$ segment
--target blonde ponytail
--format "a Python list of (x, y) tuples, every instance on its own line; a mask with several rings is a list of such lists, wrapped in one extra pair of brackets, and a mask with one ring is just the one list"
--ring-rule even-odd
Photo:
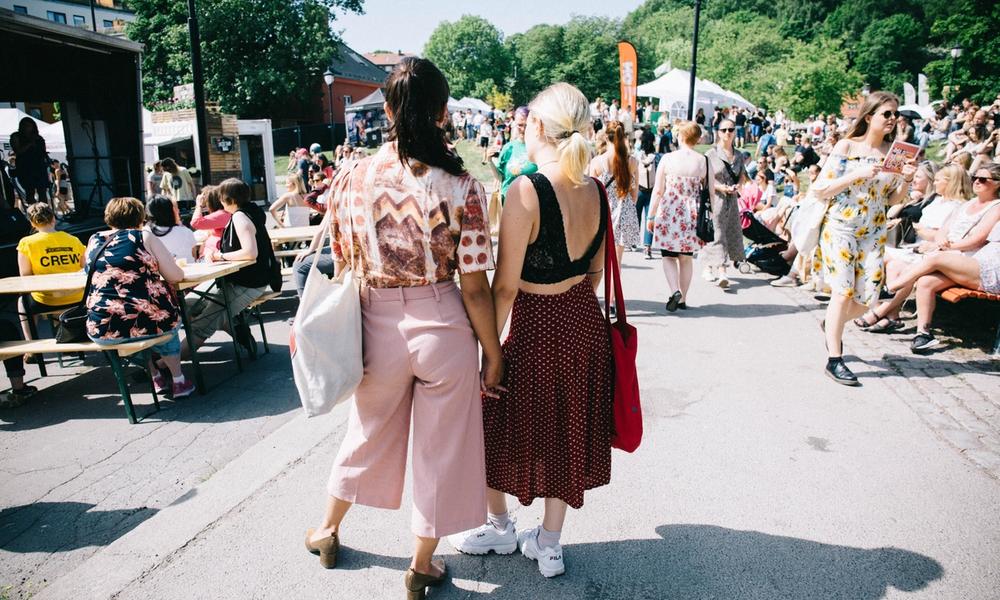
[(530, 112), (542, 122), (545, 138), (557, 147), (558, 163), (565, 176), (578, 185), (587, 182), (587, 170), (591, 157), (591, 147), (584, 134), (591, 127), (589, 104), (585, 96), (574, 86), (562, 82), (551, 85), (536, 96), (529, 106)]

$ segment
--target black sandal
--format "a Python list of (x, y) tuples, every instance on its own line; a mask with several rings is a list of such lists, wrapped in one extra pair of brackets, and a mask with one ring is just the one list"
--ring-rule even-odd
[(869, 327), (868, 331), (872, 333), (892, 333), (904, 328), (905, 324), (901, 321), (893, 319), (887, 317), (883, 317), (875, 324)]
[[(880, 317), (873, 310), (869, 310), (860, 317), (853, 320), (854, 325), (863, 330), (872, 331), (872, 328), (886, 318), (884, 317)], [(866, 319), (869, 315), (875, 317), (875, 321), (870, 322)]]

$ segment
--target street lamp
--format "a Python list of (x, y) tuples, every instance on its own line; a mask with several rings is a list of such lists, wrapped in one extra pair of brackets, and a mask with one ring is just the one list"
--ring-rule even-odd
[(963, 50), (960, 45), (956, 44), (950, 51), (952, 59), (952, 66), (951, 71), (950, 86), (954, 89), (954, 82), (956, 74), (956, 65), (957, 59), (961, 57)]
[(864, 97), (867, 97), (870, 93), (870, 85), (867, 83), (865, 83), (862, 88), (861, 92)]
[(333, 114), (333, 102), (332, 87), (335, 80), (335, 76), (328, 66), (323, 76), (325, 82), (328, 88), (329, 116), (329, 122), (331, 145), (330, 149), (333, 150), (335, 146)]
[(695, 93), (697, 62), (697, 50), (698, 44), (701, 0), (695, 0), (694, 26), (694, 30), (692, 48), (692, 60), (689, 87), (687, 119), (692, 122), (694, 113)]

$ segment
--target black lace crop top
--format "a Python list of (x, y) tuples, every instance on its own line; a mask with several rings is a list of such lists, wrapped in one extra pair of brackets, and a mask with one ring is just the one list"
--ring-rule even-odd
[(538, 197), (540, 216), (539, 230), (536, 240), (527, 247), (521, 275), (523, 281), (539, 284), (553, 284), (587, 273), (591, 261), (598, 250), (605, 236), (607, 219), (607, 200), (603, 187), (599, 185), (602, 215), (596, 235), (584, 254), (576, 260), (571, 260), (568, 251), (563, 222), (563, 216), (551, 184), (541, 172), (526, 175), (532, 183)]

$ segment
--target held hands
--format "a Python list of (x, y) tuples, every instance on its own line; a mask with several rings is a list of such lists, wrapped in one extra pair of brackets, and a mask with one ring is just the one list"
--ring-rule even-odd
[(653, 219), (649, 219), (646, 223), (646, 228), (651, 234), (654, 230), (655, 221)]
[(481, 392), (484, 398), (499, 398), (499, 392), (505, 392), (509, 390), (501, 385), (505, 372), (505, 368), (502, 356), (490, 357), (484, 353), (482, 360), (481, 381)]

